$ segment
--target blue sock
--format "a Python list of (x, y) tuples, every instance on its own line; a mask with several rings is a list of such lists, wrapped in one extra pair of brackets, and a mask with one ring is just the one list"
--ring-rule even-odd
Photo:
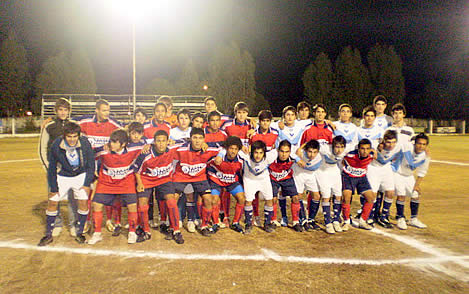
[(273, 206), (269, 206), (265, 205), (264, 208), (265, 225), (270, 225), (271, 223), (272, 218), (273, 214)]
[(379, 215), (381, 210), (382, 205), (384, 197), (384, 193), (382, 192), (378, 192), (377, 195), (376, 202), (376, 206), (375, 215)]
[(396, 201), (396, 205), (397, 211), (396, 218), (401, 218), (405, 217), (404, 214), (404, 209), (405, 201)]
[(362, 195), (360, 195), (360, 203), (362, 208), (365, 203), (366, 201), (366, 198)]
[(382, 212), (381, 217), (387, 219), (389, 215), (389, 210), (392, 205), (392, 199), (389, 199), (385, 198), (384, 200)]
[[(324, 220), (326, 225), (330, 223), (331, 223), (331, 217), (330, 202), (322, 202), (322, 207), (324, 216)], [(327, 200), (329, 200), (328, 198)]]
[(286, 198), (280, 198), (279, 196), (278, 202), (279, 204), (282, 217), (283, 219), (283, 217), (287, 217), (287, 202)]
[(373, 219), (375, 215), (375, 213), (377, 210), (377, 203), (376, 199), (373, 203), (373, 207), (368, 218), (369, 219)]
[(340, 222), (340, 218), (342, 202), (341, 200), (334, 200), (333, 208), (334, 214), (334, 221), (336, 221)]
[(302, 224), (303, 224), (303, 223), (306, 219), (306, 214), (304, 205), (303, 200), (300, 199), (299, 203), (300, 203), (299, 219), (299, 223)]
[(88, 210), (84, 211), (81, 211), (79, 208), (77, 211), (78, 216), (77, 225), (77, 229), (76, 233), (77, 235), (81, 235), (83, 232), (84, 227), (86, 222), (89, 211)]
[(245, 217), (245, 224), (248, 225), (246, 224), (252, 225), (253, 210), (253, 206), (251, 204), (250, 206), (246, 206), (244, 207)]
[(320, 202), (321, 201), (316, 200), (312, 199), (314, 200), (311, 200), (309, 210), (308, 221), (314, 221), (316, 215), (319, 208)]
[(411, 199), (410, 203), (411, 213), (411, 218), (413, 218), (417, 217), (418, 213), (419, 205), (419, 200), (417, 199)]
[(58, 211), (55, 211), (51, 212), (46, 210), (46, 234), (47, 236), (51, 236), (52, 235), (52, 231), (55, 225), (55, 220), (58, 214)]
[(185, 194), (181, 194), (178, 200), (177, 204), (180, 216), (180, 221), (182, 221), (183, 222), (186, 216), (186, 196)]
[(194, 221), (195, 219), (197, 207), (196, 209), (196, 203), (194, 202), (186, 202), (187, 217), (188, 221)]

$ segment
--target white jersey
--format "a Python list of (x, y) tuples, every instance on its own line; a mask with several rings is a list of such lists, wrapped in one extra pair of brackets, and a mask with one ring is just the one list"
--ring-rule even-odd
[(339, 136), (339, 135), (343, 136), (346, 140), (347, 145), (348, 144), (356, 144), (357, 140), (357, 126), (351, 122), (349, 123), (345, 123), (340, 121), (336, 121), (332, 123), (334, 124), (336, 128), (334, 131), (334, 136)]
[(344, 157), (348, 152), (355, 149), (355, 147), (350, 145), (347, 145), (347, 146), (342, 153), (338, 155), (334, 154), (332, 145), (328, 144), (322, 144), (320, 147), (320, 153), (322, 157), (323, 161), (323, 163), (320, 168), (320, 171), (329, 171), (338, 169), (340, 172), (341, 166), (341, 164)]
[(312, 120), (311, 119), (307, 119), (303, 120), (297, 119), (295, 123), (295, 124), (299, 124), (302, 128), (307, 128), (305, 127), (312, 123)]
[(278, 147), (279, 143), (284, 140), (286, 140), (290, 142), (292, 146), (291, 147), (291, 153), (292, 155), (296, 154), (297, 149), (300, 147), (301, 139), (303, 132), (305, 128), (304, 124), (296, 122), (291, 126), (290, 127), (285, 125), (283, 129), (283, 130), (278, 129), (279, 133), (278, 137), (277, 138), (276, 147)]
[(259, 162), (255, 162), (255, 161), (251, 159), (250, 155), (246, 154), (242, 150), (238, 152), (239, 157), (244, 160), (243, 167), (243, 180), (258, 181), (268, 179), (270, 184), (270, 177), (268, 169), (269, 165), (277, 159), (278, 153), (276, 149), (272, 150), (267, 152), (265, 158)]
[(186, 143), (189, 139), (190, 137), (191, 127), (189, 127), (185, 130), (182, 130), (178, 127), (173, 127), (175, 128), (171, 128), (170, 131), (169, 138), (174, 141), (175, 141), (176, 144), (181, 144)]
[(376, 116), (376, 118), (373, 124), (373, 125), (385, 130), (392, 125), (393, 121), (393, 119), (391, 116), (384, 114), (380, 116)]
[(393, 162), (392, 165), (394, 171), (403, 176), (412, 176), (415, 170), (418, 177), (424, 177), (427, 172), (429, 167), (430, 159), (425, 152), (417, 153), (415, 151), (414, 144), (410, 143), (406, 143), (402, 145), (402, 149), (401, 151)]
[(402, 127), (399, 127), (395, 125), (393, 125), (386, 129), (387, 130), (395, 130), (398, 136), (398, 142), (403, 143), (410, 142), (412, 137), (415, 135), (413, 128), (404, 124)]
[(299, 172), (303, 172), (311, 174), (312, 173), (320, 168), (322, 164), (323, 160), (320, 154), (318, 153), (316, 157), (312, 159), (311, 159), (307, 157), (307, 153), (303, 150), (303, 155), (301, 159), (305, 161), (306, 165), (304, 168), (299, 166), (296, 162), (293, 166), (294, 170), (294, 174)]
[(358, 141), (362, 140), (363, 139), (368, 139), (370, 140), (372, 144), (372, 148), (375, 149), (378, 147), (381, 138), (382, 139), (383, 138), (384, 130), (374, 124), (371, 128), (366, 128), (362, 126), (358, 128)]
[(398, 143), (397, 143), (395, 147), (394, 148), (390, 150), (386, 150), (384, 149), (380, 152), (378, 152), (377, 157), (377, 159), (373, 160), (373, 161), (370, 166), (373, 166), (379, 168), (379, 167), (390, 166), (392, 161), (394, 161), (399, 155), (402, 151), (402, 145)]

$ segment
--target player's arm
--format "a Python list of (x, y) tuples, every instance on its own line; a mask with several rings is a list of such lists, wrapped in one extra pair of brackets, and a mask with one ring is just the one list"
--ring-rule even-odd
[(423, 180), (423, 179), (428, 171), (429, 166), (430, 162), (430, 158), (428, 157), (427, 157), (422, 165), (418, 167), (416, 171), (417, 177), (413, 190), (418, 192), (419, 194), (421, 193), (421, 189), (420, 186)]
[(137, 189), (136, 187), (137, 192), (143, 192), (145, 189), (140, 173), (135, 173), (135, 176), (137, 184)]
[(48, 157), (49, 164), (47, 172), (48, 180), (48, 184), (50, 188), (49, 194), (49, 198), (58, 193), (57, 172), (57, 160), (56, 149), (58, 145), (59, 144), (53, 144), (53, 148), (52, 146), (50, 151)]
[(50, 136), (47, 130), (47, 129), (46, 125), (45, 127), (41, 128), (41, 130), (39, 142), (39, 146), (38, 150), (39, 152), (39, 156), (44, 168), (47, 170), (49, 164), (47, 156), (47, 147)]
[(83, 188), (89, 195), (91, 183), (93, 182), (95, 169), (94, 151), (93, 150), (90, 143), (86, 139), (82, 142), (82, 151), (84, 156), (85, 164), (85, 170), (86, 174)]

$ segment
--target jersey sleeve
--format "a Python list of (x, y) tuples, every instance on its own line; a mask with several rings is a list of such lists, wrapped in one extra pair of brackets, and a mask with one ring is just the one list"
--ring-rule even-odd
[(47, 170), (49, 164), (47, 156), (47, 147), (50, 136), (48, 131), (47, 128), (48, 125), (44, 126), (41, 130), (38, 149), (39, 153), (39, 156), (44, 168)]
[(430, 159), (431, 158), (427, 157), (422, 165), (420, 166), (416, 169), (416, 173), (418, 177), (425, 177), (428, 171), (430, 163)]

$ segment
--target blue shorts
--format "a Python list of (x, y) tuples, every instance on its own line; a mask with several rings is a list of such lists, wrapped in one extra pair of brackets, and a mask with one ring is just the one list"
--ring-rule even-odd
[(217, 195), (217, 196), (221, 194), (222, 189), (226, 189), (230, 194), (234, 196), (239, 193), (244, 193), (244, 190), (242, 186), (239, 182), (236, 182), (228, 186), (221, 186), (216, 183), (212, 181), (210, 181), (211, 189), (211, 194), (213, 195)]
[(175, 192), (178, 194), (182, 194), (182, 193), (187, 185), (191, 184), (194, 190), (194, 193), (196, 193), (199, 195), (211, 194), (211, 190), (209, 182), (206, 180), (203, 181), (193, 182), (178, 182), (174, 183)]
[(283, 198), (284, 197), (290, 197), (298, 195), (298, 194), (295, 183), (293, 178), (290, 178), (285, 180), (279, 181), (274, 181), (271, 179), (273, 194), (274, 197), (277, 197), (280, 187), (281, 189)]
[(121, 202), (123, 206), (126, 206), (131, 204), (135, 204), (137, 201), (137, 194), (112, 194), (96, 193), (93, 199), (93, 202), (99, 203), (104, 205), (107, 206), (111, 206), (114, 202), (116, 198), (120, 197)]
[(169, 194), (174, 194), (175, 192), (174, 185), (172, 182), (169, 182), (156, 186), (152, 188), (147, 188), (142, 192), (137, 192), (137, 197), (140, 198), (150, 198), (152, 193), (155, 192), (155, 198), (158, 200), (165, 200), (165, 196)]
[(358, 194), (360, 194), (364, 192), (372, 189), (366, 176), (362, 177), (351, 177), (343, 173), (342, 174), (342, 190), (348, 190), (352, 191), (352, 193), (356, 190)]

